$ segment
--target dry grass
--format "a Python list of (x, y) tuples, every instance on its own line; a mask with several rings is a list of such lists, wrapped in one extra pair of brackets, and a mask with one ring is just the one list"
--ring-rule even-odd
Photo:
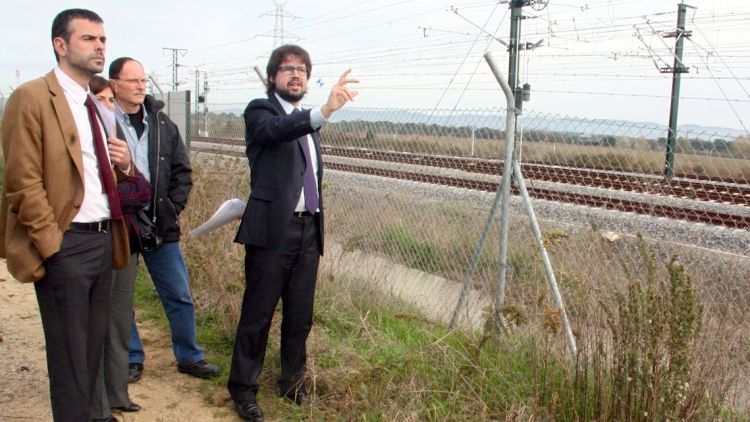
[[(671, 280), (668, 266), (644, 264), (642, 246), (637, 239), (606, 240), (595, 227), (583, 230), (561, 227), (547, 229), (545, 239), (579, 344), (579, 365), (569, 365), (558, 313), (550, 299), (540, 259), (522, 217), (512, 222), (507, 311), (513, 313), (514, 330), (501, 336), (491, 331), (466, 336), (423, 321), (418, 311), (333, 272), (320, 275), (314, 328), (310, 341), (310, 374), (319, 402), (298, 417), (315, 419), (333, 413), (346, 420), (443, 420), (447, 414), (453, 420), (611, 420), (630, 389), (617, 390), (617, 364), (612, 327), (624, 330), (621, 306), (635, 280)], [(660, 310), (692, 291), (703, 310), (702, 331), (694, 330), (684, 337), (682, 350), (701, 357), (681, 366), (680, 377), (668, 378), (669, 368), (659, 370), (661, 391), (677, 392), (679, 381), (685, 385), (682, 402), (673, 403), (662, 415), (677, 408), (700, 410), (684, 413), (686, 420), (701, 420), (706, 411), (725, 420), (747, 420), (747, 413), (735, 410), (747, 405), (747, 379), (750, 363), (747, 305), (750, 301), (747, 260), (735, 257), (720, 259), (703, 251), (676, 250), (670, 245), (651, 244), (654, 262), (666, 263), (675, 252), (681, 253), (683, 273), (691, 279), (681, 294), (663, 296)], [(488, 211), (468, 203), (450, 203), (360, 187), (326, 184), (327, 241), (390, 259), (462, 283)], [(231, 243), (237, 227), (235, 223), (205, 238), (186, 241), (185, 252), (201, 317), (211, 319), (226, 347), (233, 337), (244, 283), (241, 246)], [(183, 220), (189, 230), (210, 216), (221, 202), (232, 197), (247, 198), (247, 161), (234, 159), (194, 160), (196, 186)], [(474, 281), (475, 287), (491, 292), (497, 279), (497, 241), (489, 241)], [(272, 334), (267, 367), (261, 382), (273, 386), (277, 334)], [(664, 348), (670, 339), (654, 334)], [(640, 351), (640, 343), (632, 343), (627, 350)], [(496, 226), (488, 238), (497, 239)], [(654, 414), (641, 420), (660, 420)], [(666, 356), (688, 356), (670, 351)], [(638, 327), (634, 319), (627, 327)]]

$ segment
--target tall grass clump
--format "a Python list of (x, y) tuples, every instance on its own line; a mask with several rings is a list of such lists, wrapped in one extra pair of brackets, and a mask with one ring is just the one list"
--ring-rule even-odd
[(238, 198), (246, 202), (249, 190), (247, 161), (242, 159), (204, 156), (193, 157), (193, 177), (194, 185), (188, 205), (181, 215), (183, 235), (183, 250), (191, 281), (191, 291), (207, 325), (211, 326), (211, 337), (205, 341), (215, 341), (226, 344), (233, 338), (240, 310), (242, 294), (245, 286), (243, 261), (244, 253), (242, 246), (233, 242), (239, 224), (230, 223), (202, 237), (191, 238), (186, 235), (213, 215), (220, 205), (228, 199)]
[(607, 310), (607, 324), (611, 338), (611, 352), (602, 347), (596, 352), (602, 355), (611, 354), (611, 360), (609, 409), (602, 410), (609, 420), (648, 421), (675, 420), (712, 420), (719, 417), (724, 398), (721, 390), (709, 390), (707, 383), (696, 376), (719, 375), (706, 373), (714, 365), (718, 355), (707, 350), (699, 354), (699, 344), (702, 338), (703, 307), (698, 301), (696, 287), (686, 270), (674, 257), (665, 265), (666, 275), (660, 275), (655, 256), (642, 240), (641, 245), (643, 268), (639, 277), (626, 268), (630, 280), (625, 290), (616, 294), (613, 306)]

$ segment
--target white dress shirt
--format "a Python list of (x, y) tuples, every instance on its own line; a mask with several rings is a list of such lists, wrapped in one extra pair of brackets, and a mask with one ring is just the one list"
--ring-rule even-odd
[[(309, 134), (306, 136), (311, 158), (317, 191), (320, 192), (318, 185), (318, 159), (317, 154), (312, 136)], [(311, 127), (318, 129), (326, 122), (325, 118), (321, 115), (320, 107), (317, 107), (311, 110)], [(291, 114), (295, 108), (293, 105), (282, 98), (276, 93), (274, 94), (287, 114)], [(296, 207), (294, 212), (306, 212), (304, 192), (304, 187), (303, 187)], [(320, 212), (319, 208), (315, 211)]]
[[(72, 221), (86, 223), (109, 219), (111, 214), (107, 197), (104, 192), (99, 174), (98, 163), (94, 147), (94, 141), (85, 101), (90, 92), (84, 89), (57, 66), (54, 69), (55, 75), (62, 88), (76, 124), (83, 158), (84, 180), (84, 196), (80, 209)], [(99, 127), (102, 132), (102, 139), (106, 139), (102, 122), (99, 120)]]

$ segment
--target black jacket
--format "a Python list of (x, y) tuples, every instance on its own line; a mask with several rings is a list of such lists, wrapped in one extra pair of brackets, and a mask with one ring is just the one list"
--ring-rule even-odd
[(302, 149), (296, 140), (303, 135), (311, 134), (314, 141), (318, 164), (317, 176), (320, 202), (319, 207), (320, 211), (316, 217), (319, 229), (319, 243), (321, 255), (323, 251), (323, 198), (321, 193), (323, 166), (320, 150), (320, 139), (317, 131), (310, 126), (310, 110), (287, 115), (273, 94), (269, 99), (255, 99), (249, 103), (244, 113), (246, 132), (245, 136), (246, 150), (251, 172), (251, 191), (235, 242), (269, 248), (275, 248), (279, 246), (285, 231), (285, 226), (294, 212), (303, 186), (306, 163)]
[(149, 130), (148, 138), (149, 146), (149, 166), (152, 195), (150, 209), (146, 212), (155, 221), (159, 234), (165, 242), (175, 242), (180, 240), (180, 229), (178, 216), (185, 207), (192, 187), (192, 170), (189, 162), (188, 151), (181, 137), (177, 127), (162, 110), (164, 103), (147, 94), (144, 104), (148, 116)]

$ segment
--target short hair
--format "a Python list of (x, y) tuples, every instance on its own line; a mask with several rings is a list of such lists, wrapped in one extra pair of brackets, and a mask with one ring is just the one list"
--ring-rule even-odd
[(307, 72), (307, 78), (309, 81), (311, 74), (312, 66), (309, 54), (305, 49), (297, 45), (287, 44), (277, 48), (272, 52), (267, 65), (266, 73), (268, 81), (266, 88), (267, 95), (270, 96), (275, 92), (275, 82), (270, 81), (272, 77), (275, 78), (281, 64), (286, 57), (290, 55), (300, 57), (305, 64)]
[(110, 88), (109, 81), (102, 77), (97, 75), (92, 78), (89, 82), (89, 87), (92, 94), (97, 95), (105, 89)]
[(110, 80), (115, 79), (119, 79), (122, 69), (127, 62), (135, 62), (141, 64), (136, 60), (129, 57), (121, 57), (116, 59), (110, 64), (108, 76)]
[(51, 30), (51, 38), (53, 42), (53, 50), (57, 62), (59, 63), (59, 56), (54, 47), (54, 39), (60, 37), (64, 39), (66, 43), (70, 41), (71, 31), (70, 22), (75, 19), (83, 19), (97, 23), (103, 23), (102, 19), (99, 15), (92, 11), (84, 9), (68, 9), (61, 12), (54, 18)]

